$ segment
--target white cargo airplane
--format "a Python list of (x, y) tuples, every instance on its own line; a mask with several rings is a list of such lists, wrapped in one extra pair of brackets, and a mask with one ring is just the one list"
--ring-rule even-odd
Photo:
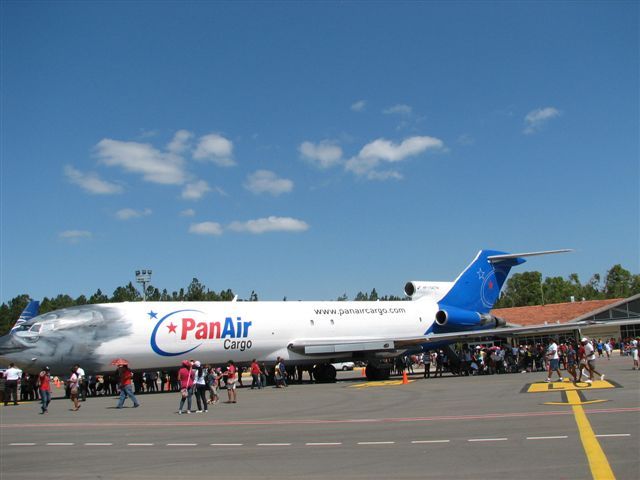
[(571, 251), (561, 250), (515, 254), (482, 250), (454, 282), (435, 282), (413, 281), (405, 284), (405, 293), (413, 301), (357, 302), (332, 301), (240, 302), (154, 302), (117, 303), (77, 306), (43, 314), (22, 323), (0, 339), (0, 355), (5, 363), (14, 362), (26, 371), (37, 371), (47, 364), (54, 373), (66, 373), (76, 362), (92, 373), (111, 371), (113, 359), (125, 357), (134, 370), (177, 368), (182, 360), (192, 358), (207, 364), (221, 364), (232, 358), (238, 364), (248, 364), (254, 357), (261, 362), (272, 362), (281, 356), (290, 365), (316, 365), (316, 374), (321, 381), (336, 378), (331, 362), (350, 360), (367, 361), (367, 378), (381, 379), (389, 376), (388, 364), (384, 360), (411, 350), (433, 348), (436, 342), (450, 343), (466, 338), (533, 330), (529, 328), (505, 328), (505, 322), (489, 313), (497, 299), (511, 267), (525, 262), (524, 257)]

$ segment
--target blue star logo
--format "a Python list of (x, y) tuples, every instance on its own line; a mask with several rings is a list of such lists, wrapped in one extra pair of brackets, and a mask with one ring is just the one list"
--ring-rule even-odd
[(479, 268), (477, 272), (479, 279), (484, 279), (485, 275), (484, 271), (480, 268)]
[(157, 316), (158, 314), (152, 310), (153, 311), (148, 312), (148, 314), (151, 320), (152, 319), (157, 319)]

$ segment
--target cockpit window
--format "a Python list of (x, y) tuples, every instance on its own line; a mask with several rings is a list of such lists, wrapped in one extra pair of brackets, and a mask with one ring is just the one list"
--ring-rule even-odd
[(43, 324), (35, 323), (29, 330), (29, 331), (35, 333), (39, 333), (41, 329), (42, 325)]

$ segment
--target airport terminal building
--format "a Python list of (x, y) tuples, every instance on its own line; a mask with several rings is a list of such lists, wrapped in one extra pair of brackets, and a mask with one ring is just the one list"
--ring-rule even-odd
[[(562, 338), (578, 338), (582, 336), (598, 339), (608, 339), (613, 338), (617, 341), (627, 338), (640, 336), (640, 294), (625, 298), (581, 301), (544, 305), (494, 309), (491, 313), (506, 320), (510, 324), (514, 326), (531, 326), (557, 324), (566, 325), (566, 329), (552, 335)], [(510, 338), (512, 344), (523, 343), (541, 343), (548, 335), (518, 335)], [(598, 321), (598, 325), (578, 328), (575, 322)]]

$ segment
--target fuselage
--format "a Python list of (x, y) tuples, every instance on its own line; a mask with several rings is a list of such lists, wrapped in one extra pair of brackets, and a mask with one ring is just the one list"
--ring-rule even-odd
[(71, 366), (77, 363), (90, 372), (113, 371), (112, 360), (125, 357), (134, 369), (170, 368), (178, 366), (184, 359), (194, 359), (206, 364), (222, 364), (231, 359), (240, 364), (249, 363), (254, 358), (262, 362), (271, 362), (282, 356), (290, 364), (312, 364), (353, 358), (353, 352), (309, 355), (289, 347), (297, 343), (331, 341), (359, 342), (372, 338), (423, 336), (433, 322), (437, 304), (429, 299), (415, 301), (373, 302), (152, 302), (117, 303), (79, 306), (47, 313), (32, 319), (12, 334), (0, 339), (0, 352), (5, 363), (12, 361), (28, 371), (36, 371), (47, 365), (56, 373), (66, 373)]

